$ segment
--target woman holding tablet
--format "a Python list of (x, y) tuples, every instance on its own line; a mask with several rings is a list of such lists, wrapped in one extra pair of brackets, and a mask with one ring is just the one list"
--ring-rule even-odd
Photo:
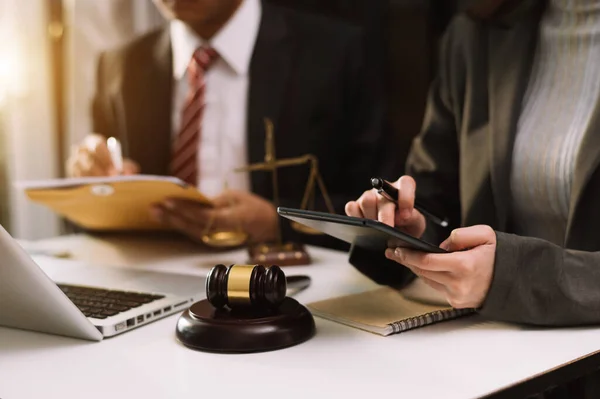
[[(497, 320), (549, 326), (581, 325), (600, 323), (600, 0), (536, 0), (506, 1), (494, 0), (492, 5), (493, 17), (481, 18), (461, 14), (452, 22), (443, 40), (438, 74), (431, 87), (422, 133), (415, 139), (407, 164), (407, 174), (394, 183), (399, 190), (397, 202), (392, 202), (372, 190), (346, 205), (347, 215), (376, 219), (449, 250), (451, 254), (429, 254), (397, 248), (388, 248), (378, 267), (372, 267), (374, 258), (353, 252), (350, 260), (367, 274), (377, 269), (377, 280), (391, 285), (406, 283), (413, 273), (446, 296), (450, 304), (458, 308), (476, 308), (481, 313)], [(450, 222), (450, 228), (444, 229), (431, 223), (414, 207), (415, 196), (439, 207)]]
[[(582, 325), (600, 323), (600, 0), (488, 0), (475, 3), (493, 17), (476, 18), (467, 14), (456, 17), (449, 27), (442, 44), (438, 74), (431, 87), (422, 132), (416, 138), (407, 162), (407, 174), (393, 183), (399, 190), (397, 202), (392, 202), (372, 189), (345, 207), (347, 215), (375, 219), (449, 250), (448, 254), (427, 253), (397, 248), (386, 249), (385, 256), (354, 248), (350, 258), (352, 264), (379, 283), (394, 285), (404, 285), (416, 275), (444, 294), (451, 305), (458, 308), (474, 308), (487, 317), (504, 321), (547, 326)], [(567, 386), (544, 392), (544, 397), (600, 397), (600, 377), (596, 374)], [(414, 207), (416, 195), (420, 199), (437, 205), (451, 223), (446, 230), (430, 222)]]

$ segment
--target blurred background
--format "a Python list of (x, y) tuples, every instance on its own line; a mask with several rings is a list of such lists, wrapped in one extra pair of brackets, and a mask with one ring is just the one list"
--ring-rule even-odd
[[(0, 223), (19, 239), (36, 239), (54, 236), (62, 232), (63, 226), (60, 220), (49, 211), (28, 202), (14, 184), (20, 181), (64, 177), (64, 162), (71, 146), (91, 131), (90, 111), (97, 57), (102, 50), (117, 46), (164, 23), (152, 0), (0, 0), (0, 84)], [(395, 167), (400, 175), (410, 142), (420, 127), (428, 85), (435, 71), (435, 57), (438, 41), (449, 20), (461, 4), (453, 0), (266, 0), (278, 4), (343, 19), (364, 27), (368, 34), (368, 57), (378, 76), (385, 81), (388, 111), (387, 122), (394, 133)]]

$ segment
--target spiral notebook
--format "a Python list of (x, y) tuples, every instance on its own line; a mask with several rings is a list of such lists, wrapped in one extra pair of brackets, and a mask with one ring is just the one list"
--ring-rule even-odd
[(356, 328), (384, 336), (395, 334), (475, 313), (473, 309), (455, 309), (447, 305), (437, 305), (409, 300), (400, 291), (387, 287), (361, 293), (339, 297), (307, 304), (313, 315)]

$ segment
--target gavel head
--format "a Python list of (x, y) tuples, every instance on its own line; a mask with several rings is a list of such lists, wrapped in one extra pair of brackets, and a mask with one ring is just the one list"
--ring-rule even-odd
[(231, 309), (241, 308), (273, 309), (278, 307), (285, 298), (287, 289), (286, 277), (283, 271), (277, 266), (266, 267), (262, 265), (231, 265), (227, 267), (219, 263), (211, 269), (206, 280), (206, 287), (207, 299), (215, 308), (220, 309), (227, 306)]

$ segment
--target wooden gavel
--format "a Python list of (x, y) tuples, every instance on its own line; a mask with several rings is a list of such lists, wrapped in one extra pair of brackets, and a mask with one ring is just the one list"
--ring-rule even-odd
[(211, 305), (218, 309), (227, 307), (231, 309), (240, 308), (275, 309), (282, 303), (286, 296), (287, 288), (287, 282), (285, 274), (278, 266), (250, 265), (231, 265), (227, 267), (220, 263), (211, 269), (206, 280), (206, 290), (207, 298)]
[(206, 280), (206, 290), (207, 298), (195, 303), (181, 315), (178, 321), (176, 331), (179, 341), (190, 348), (212, 352), (229, 353), (250, 353), (285, 348), (305, 341), (315, 334), (316, 329), (313, 317), (309, 310), (292, 297), (286, 296), (307, 288), (312, 280), (307, 276), (301, 275), (286, 277), (282, 269), (276, 266), (234, 264), (229, 266), (218, 264), (211, 269)]

